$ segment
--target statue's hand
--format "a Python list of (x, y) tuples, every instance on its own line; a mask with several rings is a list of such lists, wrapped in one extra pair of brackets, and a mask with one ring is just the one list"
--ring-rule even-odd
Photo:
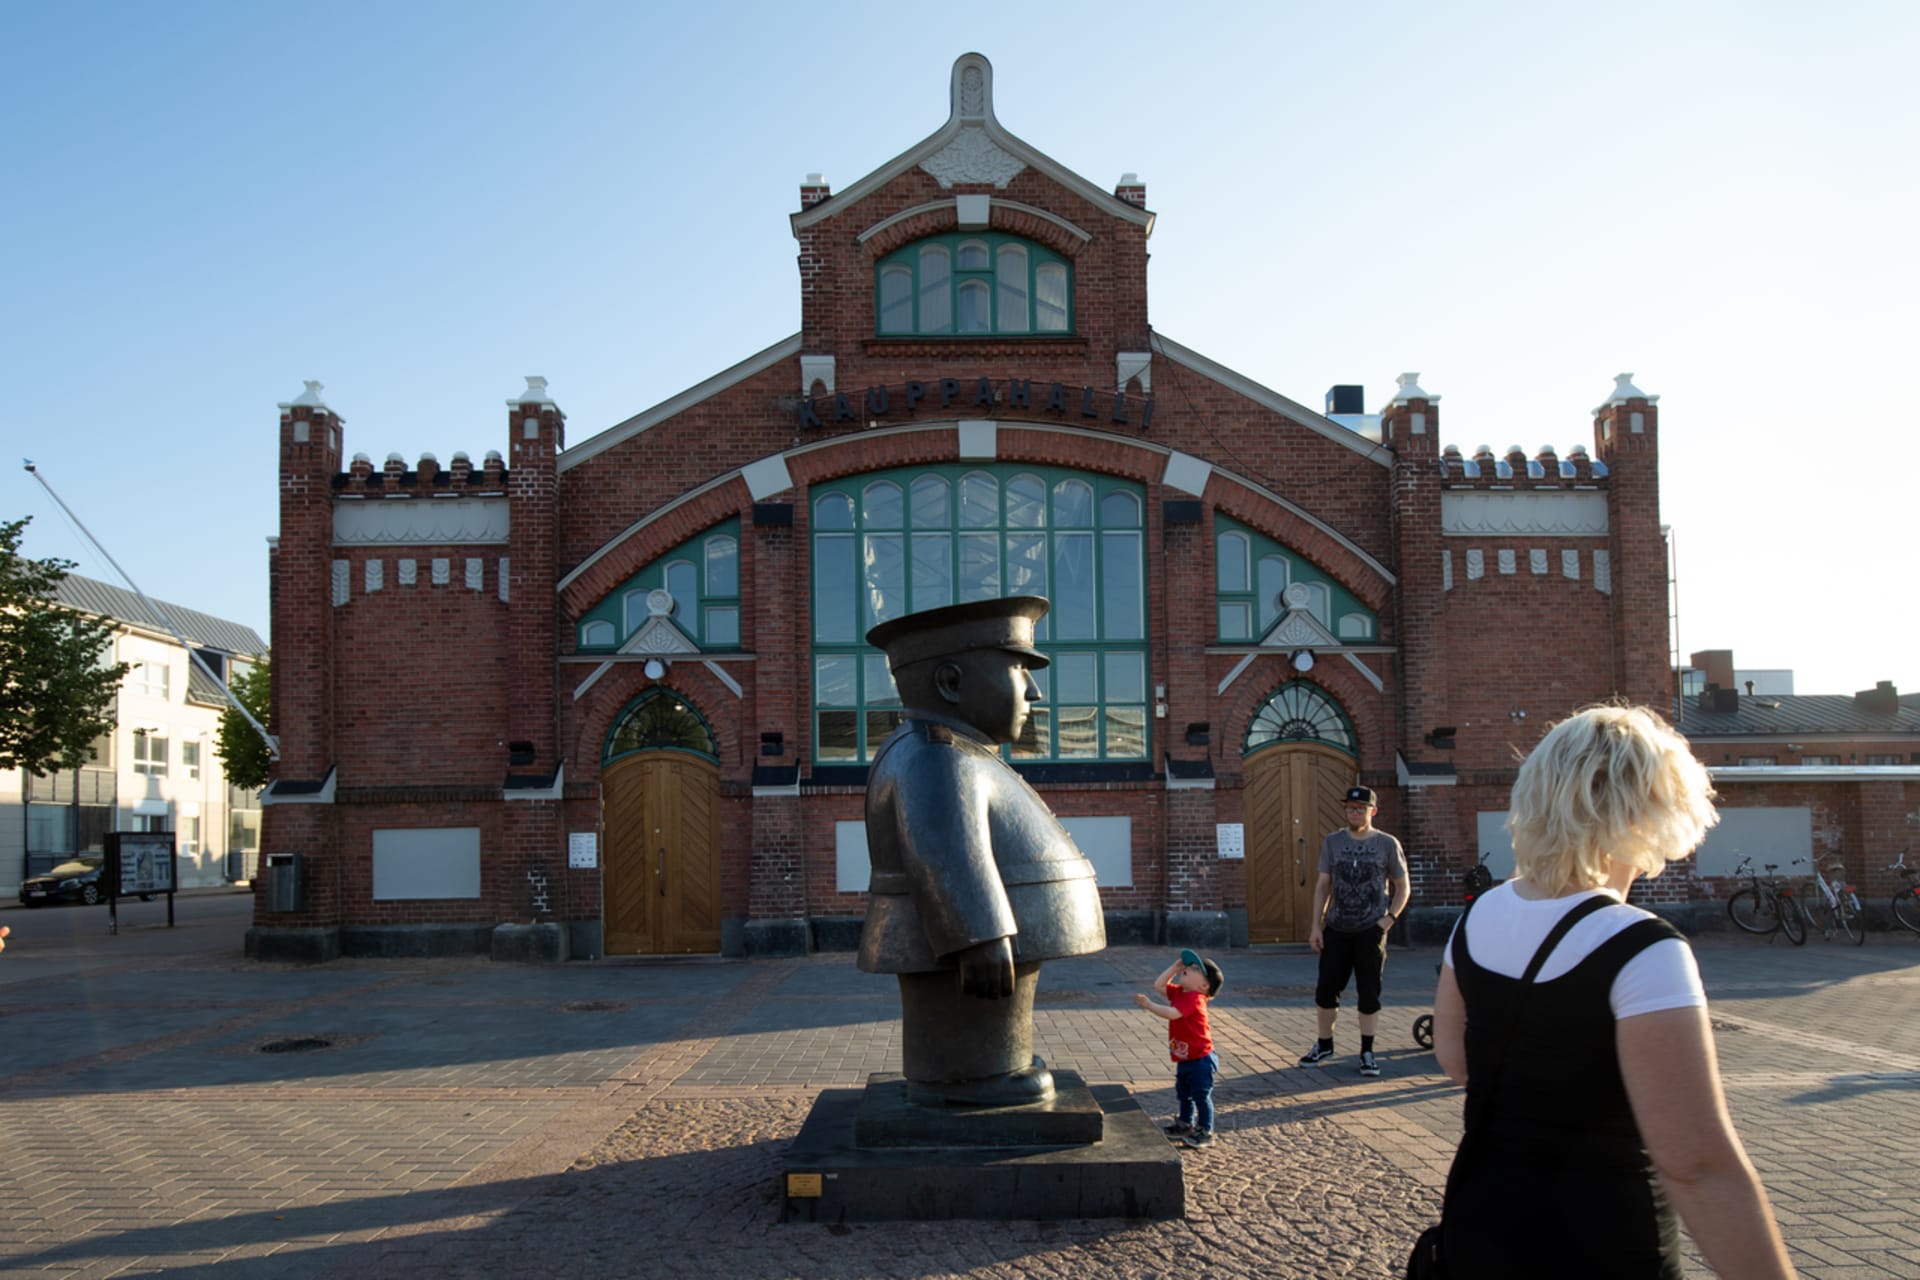
[(974, 944), (956, 954), (962, 993), (973, 997), (987, 999), (1005, 999), (1012, 995), (1014, 987), (1014, 965), (1011, 938), (1003, 937)]

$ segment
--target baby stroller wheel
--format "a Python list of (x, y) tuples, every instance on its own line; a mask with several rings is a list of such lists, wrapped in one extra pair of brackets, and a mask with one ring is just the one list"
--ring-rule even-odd
[(1433, 1018), (1431, 1014), (1424, 1014), (1417, 1018), (1413, 1027), (1413, 1038), (1422, 1048), (1431, 1049), (1433, 1045)]

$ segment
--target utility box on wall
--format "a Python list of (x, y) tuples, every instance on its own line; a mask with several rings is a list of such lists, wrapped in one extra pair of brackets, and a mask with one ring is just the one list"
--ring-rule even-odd
[(266, 855), (267, 910), (273, 912), (296, 912), (303, 909), (303, 854), (295, 853), (271, 854)]

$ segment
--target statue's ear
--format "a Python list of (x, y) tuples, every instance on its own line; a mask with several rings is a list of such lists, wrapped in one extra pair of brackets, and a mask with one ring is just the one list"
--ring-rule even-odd
[(958, 705), (961, 700), (961, 690), (962, 670), (960, 664), (950, 661), (941, 663), (935, 670), (933, 674), (934, 687), (941, 698), (948, 703)]

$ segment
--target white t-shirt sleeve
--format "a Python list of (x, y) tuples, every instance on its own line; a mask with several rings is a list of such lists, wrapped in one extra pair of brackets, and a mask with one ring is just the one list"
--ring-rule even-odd
[(1616, 1020), (1664, 1010), (1694, 1006), (1704, 1007), (1707, 1002), (1694, 954), (1683, 940), (1671, 938), (1649, 945), (1624, 966), (1614, 981), (1610, 995), (1610, 1004)]

